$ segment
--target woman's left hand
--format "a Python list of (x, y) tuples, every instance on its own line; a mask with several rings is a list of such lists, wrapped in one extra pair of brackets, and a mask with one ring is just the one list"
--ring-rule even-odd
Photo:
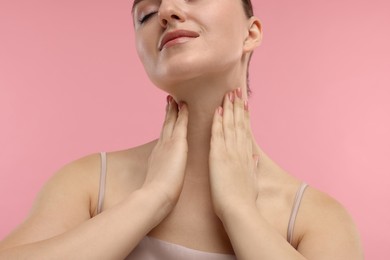
[(247, 101), (243, 101), (241, 89), (225, 94), (223, 104), (223, 108), (219, 107), (215, 112), (212, 127), (212, 133), (209, 160), (210, 181), (212, 198), (214, 209), (219, 218), (223, 221), (223, 217), (233, 211), (249, 207), (256, 207), (256, 201), (258, 194), (257, 185), (257, 169), (259, 158), (257, 154), (254, 154), (253, 146), (253, 141), (250, 124), (248, 106)]

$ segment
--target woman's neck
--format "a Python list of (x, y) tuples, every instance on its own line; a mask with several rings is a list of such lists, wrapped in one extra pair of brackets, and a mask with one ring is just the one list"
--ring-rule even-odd
[[(194, 84), (189, 84), (180, 86), (180, 91), (175, 91), (176, 95), (173, 97), (178, 101), (183, 101), (187, 104), (189, 112), (188, 130), (187, 134), (188, 146), (187, 171), (187, 178), (193, 181), (208, 181), (208, 164), (211, 135), (211, 129), (214, 115), (217, 108), (222, 105), (224, 96), (229, 90), (233, 90), (240, 87), (240, 83), (234, 84), (226, 82), (220, 83), (208, 81), (204, 83), (199, 82)], [(245, 77), (241, 82), (242, 86), (241, 87), (244, 93), (244, 97), (246, 98), (246, 92)]]
[[(187, 87), (186, 91), (182, 91), (186, 93), (186, 96), (182, 93), (174, 96), (176, 101), (183, 101), (187, 104), (189, 112), (188, 129), (187, 134), (188, 148), (187, 167), (186, 180), (188, 181), (202, 183), (208, 183), (209, 167), (209, 155), (211, 135), (211, 129), (214, 115), (217, 108), (222, 105), (222, 103), (224, 96), (229, 90), (233, 90), (237, 88), (236, 85), (231, 85), (231, 88), (224, 86), (207, 84), (209, 85), (195, 86), (182, 86), (183, 88)], [(262, 166), (260, 170), (266, 174), (272, 172), (284, 172), (275, 162), (274, 163), (257, 144), (252, 134), (254, 152), (255, 150), (258, 154), (260, 158), (259, 162)], [(243, 94), (243, 98), (247, 98), (246, 85), (242, 88)], [(256, 116), (252, 110), (251, 115), (252, 118)]]
[(203, 179), (208, 176), (208, 159), (210, 147), (211, 131), (212, 124), (214, 112), (217, 107), (221, 105), (221, 100), (215, 100), (214, 104), (210, 103), (206, 104), (203, 102), (196, 102), (188, 104), (189, 114), (189, 118), (187, 135), (188, 145), (188, 152), (187, 165), (189, 169), (196, 170), (196, 179)]
[[(187, 136), (188, 146), (187, 168), (186, 179), (198, 182), (208, 182), (209, 167), (208, 169), (212, 121), (217, 108), (222, 105), (223, 99), (226, 93), (234, 90), (238, 88), (242, 89), (243, 99), (248, 99), (246, 87), (247, 80), (246, 78), (245, 61), (239, 66), (228, 68), (224, 71), (210, 75), (206, 78), (200, 77), (186, 81), (179, 81), (179, 84), (173, 84), (169, 87), (170, 91), (177, 102), (183, 101), (187, 104), (189, 112), (189, 116)], [(260, 159), (260, 163), (264, 164), (264, 169), (269, 167), (274, 170), (279, 167), (262, 151), (253, 138), (253, 144), (255, 149), (259, 153)], [(251, 111), (251, 117), (255, 116)]]

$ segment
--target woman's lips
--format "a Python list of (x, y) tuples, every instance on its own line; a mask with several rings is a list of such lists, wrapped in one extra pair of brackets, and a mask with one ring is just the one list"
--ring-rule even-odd
[(167, 42), (162, 48), (163, 49), (164, 49), (168, 48), (177, 44), (188, 42), (190, 40), (195, 38), (193, 37), (178, 37), (180, 38), (176, 38)]
[(190, 39), (199, 37), (199, 34), (195, 32), (186, 30), (177, 30), (175, 31), (169, 32), (164, 35), (163, 36), (160, 41), (159, 45), (159, 49), (160, 51), (165, 48), (172, 46), (176, 44), (183, 43), (189, 41)]

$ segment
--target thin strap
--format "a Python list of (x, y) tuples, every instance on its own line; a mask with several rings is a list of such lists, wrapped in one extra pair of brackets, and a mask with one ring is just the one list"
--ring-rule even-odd
[(100, 180), (98, 197), (97, 214), (101, 213), (103, 205), (105, 192), (106, 179), (107, 167), (107, 159), (106, 152), (100, 152), (101, 158), (101, 163)]
[(293, 235), (294, 228), (296, 219), (301, 202), (305, 189), (309, 186), (305, 183), (302, 183), (299, 189), (296, 194), (293, 206), (290, 217), (288, 225), (287, 236), (287, 240), (290, 244), (292, 243)]

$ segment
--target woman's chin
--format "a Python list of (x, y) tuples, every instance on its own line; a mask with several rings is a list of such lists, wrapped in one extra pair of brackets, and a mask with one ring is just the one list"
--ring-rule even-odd
[(172, 94), (177, 87), (185, 84), (185, 82), (189, 82), (188, 78), (187, 80), (183, 78), (177, 78), (179, 77), (174, 78), (170, 77), (166, 77), (164, 80), (158, 79), (160, 80), (152, 80), (153, 84), (160, 89), (164, 91)]
[(217, 83), (219, 78), (222, 81), (230, 80), (235, 77), (231, 75), (236, 75), (237, 70), (235, 64), (224, 64), (208, 63), (203, 62), (195, 64), (196, 63), (191, 64), (187, 63), (175, 64), (171, 66), (162, 66), (151, 73), (149, 75), (150, 80), (152, 81), (154, 85), (163, 90), (168, 92), (176, 87), (184, 85), (188, 86), (195, 85), (203, 84)]
[(173, 88), (173, 87), (181, 85), (187, 85), (197, 81), (200, 77), (204, 76), (204, 73), (194, 73), (194, 71), (185, 71), (181, 70), (183, 71), (175, 71), (171, 73), (167, 73), (161, 74), (157, 77), (150, 77), (150, 78), (154, 85), (164, 90)]

